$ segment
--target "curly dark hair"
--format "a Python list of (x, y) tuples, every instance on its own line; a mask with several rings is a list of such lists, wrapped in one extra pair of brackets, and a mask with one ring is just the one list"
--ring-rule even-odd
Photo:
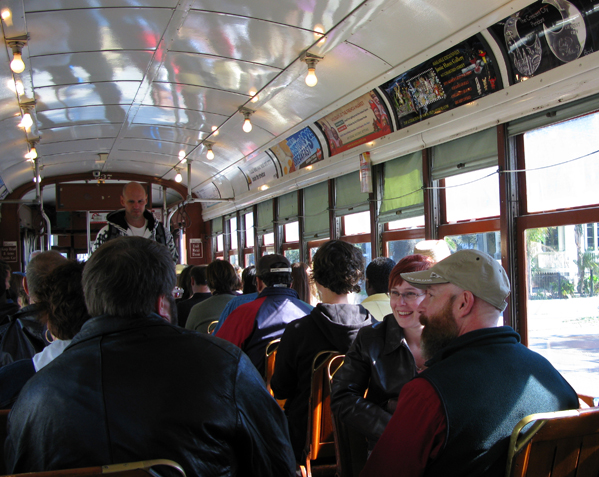
[(55, 268), (48, 277), (48, 291), (46, 308), (48, 313), (48, 328), (53, 336), (62, 340), (72, 339), (80, 330), (83, 324), (90, 318), (85, 303), (82, 282), (82, 275), (84, 267), (84, 263), (70, 260)]
[(353, 292), (359, 293), (361, 289), (358, 283), (364, 276), (364, 258), (360, 249), (346, 242), (339, 240), (331, 240), (320, 247), (314, 256), (312, 270), (312, 279), (322, 286), (329, 289), (335, 293), (341, 295)]

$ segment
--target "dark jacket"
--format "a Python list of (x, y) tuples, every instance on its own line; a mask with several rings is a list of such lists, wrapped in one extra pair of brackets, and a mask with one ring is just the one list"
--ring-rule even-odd
[(445, 443), (435, 460), (428, 464), (424, 476), (460, 477), (465, 476), (498, 477), (504, 475), (508, 443), (513, 428), (524, 417), (531, 414), (579, 408), (577, 394), (556, 369), (543, 357), (519, 343), (520, 337), (511, 327), (503, 326), (472, 331), (457, 338), (426, 363), (428, 368), (414, 379), (427, 379), (434, 387), (442, 402), (446, 414), (447, 430)]
[(63, 353), (30, 379), (23, 389), (10, 414), (5, 452), (8, 472), (13, 473), (93, 466), (158, 458), (170, 459), (180, 463), (189, 476), (293, 476), (295, 471), (284, 415), (276, 402), (267, 392), (262, 379), (246, 356), (228, 342), (177, 327), (154, 314), (142, 319), (99, 316), (88, 321)]
[(19, 306), (17, 303), (5, 301), (7, 302), (0, 304), (0, 325), (6, 324), (9, 320), (9, 316), (14, 314), (19, 311)]
[(176, 303), (177, 309), (178, 325), (183, 328), (184, 328), (189, 314), (193, 306), (211, 297), (213, 295), (209, 293), (194, 293), (193, 296), (185, 300), (182, 300)]
[(39, 321), (39, 309), (37, 305), (31, 304), (23, 308), (13, 315), (9, 317), (9, 321), (7, 324), (0, 326), (0, 367), (18, 360), (31, 358), (37, 353), (43, 350), (49, 343), (46, 338), (45, 334), (47, 329), (45, 325)]
[[(98, 248), (106, 242), (116, 237), (128, 235), (127, 230), (129, 227), (125, 217), (125, 210), (121, 209), (107, 214), (107, 220), (108, 224), (99, 231), (94, 242), (91, 247), (91, 253), (95, 252)], [(151, 239), (168, 247), (175, 264), (178, 260), (178, 252), (172, 235), (168, 229), (167, 231), (164, 227), (150, 211), (145, 210), (143, 215), (147, 222), (147, 228), (151, 233)]]
[[(382, 322), (361, 329), (354, 343), (346, 354), (343, 366), (336, 372), (333, 382), (331, 400), (331, 409), (348, 426), (352, 427), (368, 438), (371, 448), (380, 437), (392, 416), (394, 405), (387, 409), (389, 401), (396, 401), (403, 386), (417, 374), (415, 361), (405, 339), (403, 331), (392, 314), (386, 316)], [(366, 390), (368, 394), (364, 397)]]
[(277, 399), (286, 399), (285, 410), (288, 420), (291, 440), (297, 459), (301, 459), (301, 455), (306, 439), (309, 396), (311, 389), (311, 374), (313, 361), (317, 353), (324, 351), (336, 351), (342, 354), (346, 353), (360, 329), (373, 323), (372, 317), (367, 310), (360, 305), (333, 305), (320, 303), (308, 315), (287, 325), (284, 332), (278, 349), (274, 372), (271, 382), (272, 389)]

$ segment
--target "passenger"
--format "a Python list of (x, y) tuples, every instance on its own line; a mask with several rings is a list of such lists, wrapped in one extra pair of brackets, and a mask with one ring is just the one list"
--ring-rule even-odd
[(160, 458), (178, 462), (189, 476), (227, 475), (294, 476), (295, 469), (284, 416), (276, 401), (267, 393), (262, 379), (244, 353), (227, 342), (186, 330), (168, 323), (155, 312), (161, 311), (176, 282), (175, 268), (168, 248), (156, 242), (139, 237), (120, 237), (105, 244), (92, 255), (84, 268), (83, 285), (87, 307), (93, 318), (86, 322), (64, 353), (29, 380), (10, 413), (5, 451), (8, 473), (32, 472), (95, 466)]
[(215, 260), (207, 266), (206, 273), (208, 285), (212, 293), (211, 297), (193, 306), (189, 314), (185, 328), (198, 331), (202, 333), (207, 333), (209, 324), (213, 321), (218, 321), (219, 318), (227, 303), (236, 296), (234, 290), (238, 282), (238, 278), (232, 265), (228, 262), (224, 260)]
[(417, 243), (414, 248), (414, 254), (419, 254), (431, 257), (435, 263), (440, 261), (452, 254), (447, 243), (445, 240), (424, 240)]
[(107, 219), (108, 224), (98, 232), (96, 239), (91, 248), (92, 253), (107, 241), (120, 236), (137, 236), (151, 239), (167, 246), (175, 263), (178, 261), (178, 252), (171, 234), (150, 211), (146, 210), (147, 194), (143, 186), (136, 182), (129, 182), (123, 187), (120, 200), (123, 209), (109, 213)]
[(0, 277), (5, 276), (4, 280), (0, 279), (0, 326), (9, 322), (9, 316), (15, 313), (19, 310), (19, 306), (17, 302), (9, 298), (10, 292), (11, 270), (10, 266), (4, 261), (0, 260)]
[(253, 265), (245, 268), (241, 274), (242, 286), (242, 294), (246, 295), (257, 292), (256, 275), (256, 269)]
[(192, 266), (189, 274), (192, 293), (191, 297), (181, 301), (177, 302), (176, 306), (177, 310), (179, 326), (184, 327), (192, 307), (197, 304), (211, 297), (212, 295), (208, 286), (206, 275), (206, 265), (199, 266)]
[(281, 336), (287, 324), (310, 313), (313, 307), (299, 299), (296, 291), (290, 288), (291, 282), (291, 266), (289, 262), (283, 255), (264, 255), (259, 261), (257, 273), (258, 298), (251, 302), (241, 305), (230, 314), (216, 335), (240, 347), (248, 356), (259, 372), (264, 376), (265, 358), (265, 350), (269, 342)]
[(391, 259), (384, 257), (377, 257), (370, 262), (366, 269), (366, 278), (365, 287), (368, 297), (362, 301), (361, 305), (366, 308), (377, 321), (382, 321), (384, 317), (392, 313), (388, 291), (389, 291), (389, 276), (396, 263)]
[(29, 305), (29, 298), (26, 293), (23, 285), (25, 276), (24, 272), (12, 272), (12, 274), (10, 282), (10, 286), (13, 297), (13, 301), (18, 304), (20, 308), (24, 307)]
[(47, 320), (47, 328), (52, 337), (50, 344), (30, 359), (19, 360), (0, 368), (0, 408), (5, 409), (10, 408), (17, 398), (20, 391), (28, 379), (62, 353), (81, 328), (84, 322), (90, 318), (85, 305), (81, 281), (84, 264), (74, 261), (68, 261), (56, 267), (48, 277), (48, 286), (39, 305)]
[(44, 295), (48, 282), (48, 277), (55, 268), (68, 260), (59, 253), (51, 250), (37, 254), (28, 264), (24, 284), (25, 290), (28, 294), (31, 304), (21, 309), (9, 318), (9, 323), (0, 327), (0, 367), (17, 360), (31, 358), (37, 353), (43, 350), (49, 343), (46, 337), (46, 324), (45, 314), (40, 313), (40, 308), (36, 304)]
[(299, 298), (306, 303), (313, 305), (317, 304), (316, 293), (314, 293), (313, 286), (309, 273), (310, 269), (305, 263), (301, 262), (292, 263), (292, 270), (291, 274), (292, 280), (291, 288), (297, 291)]
[(190, 275), (194, 265), (188, 265), (182, 270), (178, 276), (177, 284), (179, 288), (183, 290), (181, 297), (176, 299), (177, 303), (189, 299), (193, 294), (191, 286), (191, 282)]
[(577, 394), (547, 360), (519, 343), (520, 336), (509, 326), (497, 326), (510, 291), (510, 285), (505, 271), (490, 255), (474, 250), (461, 250), (425, 271), (401, 274), (405, 281), (419, 288), (427, 289), (427, 295), (418, 308), (423, 326), (422, 345), (428, 368), (402, 388), (396, 411), (373, 451), (361, 475), (378, 477), (404, 475), (415, 476), (504, 476), (508, 443), (514, 426), (524, 417), (531, 414), (578, 408)]
[(348, 243), (338, 240), (331, 240), (320, 247), (314, 256), (312, 276), (322, 300), (308, 315), (287, 325), (279, 345), (271, 387), (277, 399), (286, 399), (285, 410), (288, 419), (291, 440), (297, 462), (302, 461), (302, 453), (306, 440), (308, 416), (308, 406), (311, 389), (311, 373), (314, 358), (319, 352), (329, 350), (345, 354), (354, 340), (360, 329), (373, 323), (371, 315), (360, 305), (349, 304), (348, 295), (352, 292), (358, 293), (360, 289), (358, 283), (364, 276), (364, 260), (361, 250)]
[[(241, 276), (244, 280), (244, 291), (246, 288), (246, 281), (248, 282), (247, 289), (250, 293), (244, 293), (235, 297), (230, 301), (226, 305), (219, 318), (218, 323), (214, 329), (213, 334), (216, 334), (223, 324), (226, 319), (235, 309), (243, 304), (248, 303), (254, 300), (258, 297), (258, 293), (255, 288), (256, 278), (255, 266), (252, 265), (246, 268)], [(250, 291), (252, 287), (253, 282), (254, 291)]]
[(420, 340), (422, 329), (417, 309), (426, 294), (401, 278), (400, 273), (426, 270), (433, 265), (432, 259), (421, 255), (407, 255), (391, 271), (389, 279), (390, 299), (392, 314), (387, 315), (382, 322), (361, 329), (354, 343), (346, 354), (343, 365), (335, 374), (332, 387), (331, 402), (331, 410), (345, 426), (356, 431), (368, 441), (368, 450), (372, 450), (392, 416), (402, 387), (424, 368), (424, 360), (421, 353)]

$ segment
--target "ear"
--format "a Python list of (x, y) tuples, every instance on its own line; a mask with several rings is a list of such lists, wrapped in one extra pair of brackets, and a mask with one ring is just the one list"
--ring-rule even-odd
[(121, 194), (120, 199), (120, 203), (122, 207), (125, 207), (125, 201), (123, 196)]
[(24, 277), (23, 282), (23, 287), (25, 292), (28, 296), (30, 295), (29, 293), (27, 279), (28, 278)]
[(170, 322), (170, 314), (169, 305), (165, 295), (162, 295), (158, 297), (155, 309), (156, 309), (156, 313), (166, 320)]
[(196, 285), (195, 282), (194, 278), (192, 277), (190, 277), (190, 283), (192, 287)]
[(454, 304), (456, 316), (462, 317), (466, 316), (471, 313), (473, 307), (475, 303), (475, 298), (471, 291), (462, 290), (457, 296)]
[(259, 293), (267, 286), (265, 286), (263, 281), (260, 278), (256, 277), (256, 285), (258, 293)]

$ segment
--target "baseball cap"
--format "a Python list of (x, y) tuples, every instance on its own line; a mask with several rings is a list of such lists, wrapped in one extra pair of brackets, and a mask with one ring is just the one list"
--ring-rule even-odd
[(292, 269), (290, 263), (287, 258), (282, 255), (274, 254), (266, 255), (260, 258), (256, 271), (256, 276), (261, 277), (267, 274), (272, 273), (291, 273)]
[(506, 272), (498, 262), (486, 253), (470, 249), (456, 252), (425, 271), (402, 273), (401, 277), (409, 283), (419, 288), (424, 288), (430, 285), (450, 283), (470, 292), (475, 296), (483, 300), (502, 311), (508, 306), (505, 300), (510, 292), (510, 284)]

